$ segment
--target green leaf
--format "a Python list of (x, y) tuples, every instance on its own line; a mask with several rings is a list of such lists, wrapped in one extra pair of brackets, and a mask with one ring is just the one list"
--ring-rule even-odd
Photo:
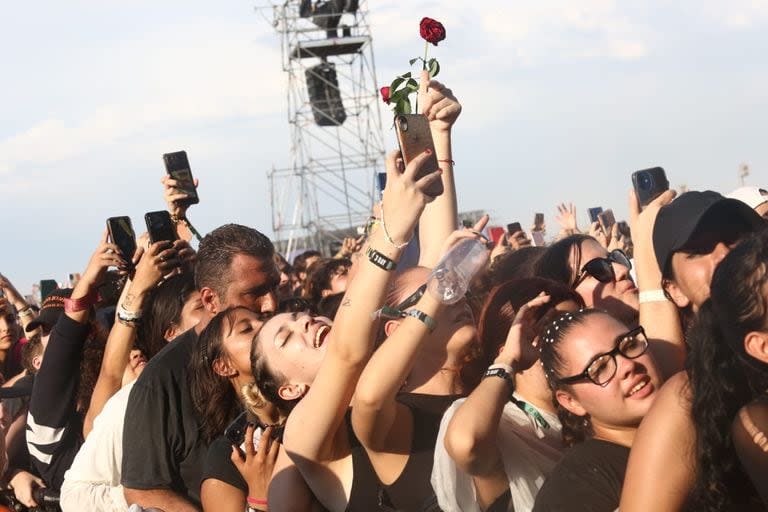
[(417, 58), (410, 59), (409, 64), (411, 66), (421, 58), (419, 57), (415, 57)]
[(390, 95), (390, 103), (396, 103), (402, 99), (407, 98), (410, 91), (407, 89), (403, 88), (393, 92), (391, 90)]
[(403, 78), (409, 78), (411, 77), (411, 73), (410, 71), (406, 73), (400, 76)]
[(440, 66), (436, 58), (433, 58), (428, 61), (428, 65), (429, 73), (430, 78), (437, 76), (440, 71)]
[(403, 110), (402, 114), (410, 114), (411, 112), (411, 104), (408, 98), (407, 97), (402, 100)]
[(390, 94), (392, 94), (405, 80), (405, 79), (401, 77), (397, 77), (399, 78), (394, 79), (391, 84), (390, 87)]
[(417, 81), (412, 78), (408, 80), (405, 87), (411, 91), (418, 91), (419, 86)]

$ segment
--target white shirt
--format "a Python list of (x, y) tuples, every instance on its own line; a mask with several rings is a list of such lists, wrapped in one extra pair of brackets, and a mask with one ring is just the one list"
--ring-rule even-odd
[(133, 381), (114, 394), (106, 403), (100, 414), (95, 418), (92, 429), (76, 456), (70, 468), (66, 473), (60, 496), (60, 505), (63, 512), (127, 512), (128, 506), (123, 494), (123, 488), (120, 484), (121, 476), (123, 429), (129, 395), (133, 385)]

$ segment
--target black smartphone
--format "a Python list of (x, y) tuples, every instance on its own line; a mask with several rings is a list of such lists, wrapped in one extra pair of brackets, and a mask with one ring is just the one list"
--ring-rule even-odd
[(591, 224), (597, 222), (598, 222), (598, 216), (603, 212), (603, 208), (601, 207), (594, 207), (588, 209), (588, 212)]
[(616, 224), (618, 224), (618, 232), (623, 236), (627, 238), (631, 238), (631, 233), (630, 228), (627, 222), (625, 221), (620, 221)]
[(639, 204), (641, 208), (646, 206), (663, 193), (669, 189), (669, 182), (666, 176), (664, 169), (660, 167), (646, 169), (637, 171), (632, 174), (632, 182)]
[(521, 222), (514, 222), (507, 225), (507, 232), (510, 236), (511, 235), (517, 232), (522, 231), (522, 227), (520, 223)]
[(177, 188), (182, 192), (190, 197), (179, 202), (184, 205), (199, 204), (199, 199), (194, 182), (187, 156), (186, 151), (177, 151), (179, 152), (168, 153), (163, 155), (166, 171), (172, 178), (178, 182)]
[(605, 234), (609, 234), (612, 230), (614, 225), (616, 224), (615, 217), (611, 209), (608, 209), (598, 215), (598, 220)]
[(106, 222), (110, 240), (116, 245), (120, 251), (121, 255), (126, 262), (128, 268), (132, 268), (132, 259), (137, 248), (134, 230), (129, 216), (121, 216), (108, 218)]
[(168, 211), (154, 211), (145, 214), (145, 221), (151, 244), (160, 241), (167, 241), (174, 242), (177, 238), (176, 229)]
[(533, 231), (543, 231), (544, 225), (544, 214), (542, 213), (535, 213), (534, 223), (534, 227)]
[(234, 419), (225, 430), (224, 433), (225, 437), (235, 446), (239, 447), (245, 441), (245, 434), (248, 423), (248, 415), (247, 411), (244, 411)]
[(378, 190), (380, 194), (382, 194), (386, 186), (387, 179), (387, 175), (386, 172), (378, 172), (377, 175), (377, 180)]
[[(416, 177), (418, 179), (433, 172), (437, 171), (439, 167), (428, 119), (423, 114), (400, 114), (395, 119), (395, 129), (403, 159), (406, 165), (413, 159), (428, 149), (433, 152), (421, 168)], [(441, 195), (444, 190), (442, 177), (432, 183), (424, 192), (429, 195), (435, 197)]]

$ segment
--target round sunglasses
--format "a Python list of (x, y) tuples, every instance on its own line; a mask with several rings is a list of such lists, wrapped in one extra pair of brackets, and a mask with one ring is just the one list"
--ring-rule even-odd
[(589, 261), (582, 267), (573, 284), (571, 289), (575, 289), (587, 276), (591, 276), (603, 283), (615, 281), (616, 275), (613, 267), (613, 263), (617, 263), (631, 270), (632, 266), (631, 262), (626, 254), (621, 249), (615, 249), (609, 253), (607, 257), (601, 258), (595, 258)]

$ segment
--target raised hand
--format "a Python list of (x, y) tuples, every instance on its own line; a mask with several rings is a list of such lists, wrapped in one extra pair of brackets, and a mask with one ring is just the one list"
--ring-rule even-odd
[(231, 459), (236, 468), (248, 485), (248, 496), (262, 500), (266, 500), (269, 486), (281, 444), (272, 438), (273, 427), (267, 427), (263, 432), (259, 441), (258, 449), (254, 446), (253, 437), (255, 428), (252, 424), (246, 428), (245, 439), (245, 451), (243, 455), (238, 448), (233, 446), (232, 450)]
[(168, 274), (180, 264), (180, 259), (178, 254), (172, 243), (167, 241), (160, 241), (150, 245), (148, 249), (139, 248), (137, 252), (137, 258), (136, 269), (132, 281), (132, 287), (143, 290), (149, 290), (155, 286)]
[(81, 285), (86, 286), (90, 290), (94, 290), (102, 283), (105, 273), (109, 267), (126, 267), (126, 262), (120, 255), (118, 247), (114, 244), (108, 242), (108, 232), (105, 230), (100, 241), (99, 245), (92, 255), (87, 266), (76, 288), (81, 288)]
[(504, 237), (507, 238), (509, 245), (512, 250), (517, 250), (521, 248), (531, 246), (532, 244), (531, 240), (525, 232), (521, 230), (518, 230), (513, 233), (509, 234), (505, 234)]
[[(168, 211), (177, 218), (185, 218), (187, 209), (190, 205), (183, 201), (191, 196), (186, 193), (180, 188), (178, 188), (179, 182), (166, 174), (161, 180), (164, 188), (163, 196), (166, 203)], [(193, 182), (196, 189), (198, 186), (198, 181), (196, 177)]]
[(433, 133), (438, 132), (448, 132), (451, 128), (461, 113), (462, 107), (454, 95), (452, 91), (436, 80), (430, 80), (428, 71), (422, 70), (421, 74), (418, 94), (418, 98), (420, 110), (430, 121), (430, 128)]
[(414, 228), (427, 203), (434, 199), (425, 192), (433, 182), (441, 179), (442, 170), (438, 170), (417, 179), (418, 172), (430, 156), (430, 149), (414, 158), (405, 167), (400, 151), (394, 151), (389, 154), (386, 162), (387, 174), (387, 183), (383, 194), (381, 210), (382, 227), (394, 243), (399, 245), (406, 243), (412, 238)]
[(510, 365), (518, 372), (526, 369), (533, 365), (540, 355), (534, 343), (535, 334), (533, 330), (534, 320), (534, 314), (537, 308), (549, 302), (550, 296), (543, 292), (521, 307), (517, 312), (510, 328), (504, 345), (495, 362)]
[(579, 231), (577, 221), (576, 209), (574, 204), (570, 203), (566, 206), (565, 202), (557, 206), (558, 213), (555, 218), (561, 227), (562, 231), (568, 235), (580, 232)]

